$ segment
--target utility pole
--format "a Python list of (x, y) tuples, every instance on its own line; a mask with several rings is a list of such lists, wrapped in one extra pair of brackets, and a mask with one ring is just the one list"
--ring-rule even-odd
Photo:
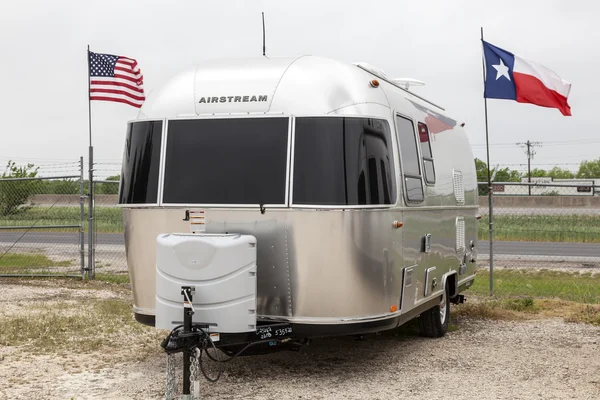
[[(541, 146), (542, 142), (532, 142), (528, 140), (527, 142), (523, 143), (521, 142), (516, 144), (522, 146), (526, 146), (526, 151), (528, 162), (528, 183), (530, 184), (531, 182), (531, 158), (532, 160), (535, 153), (536, 152), (532, 149), (536, 146)], [(532, 185), (528, 185), (528, 191), (530, 197), (531, 195), (531, 186)]]

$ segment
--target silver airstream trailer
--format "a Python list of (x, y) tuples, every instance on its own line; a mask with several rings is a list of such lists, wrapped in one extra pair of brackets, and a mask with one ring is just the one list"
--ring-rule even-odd
[[(274, 322), (285, 323), (296, 338), (367, 333), (392, 329), (418, 316), (423, 335), (435, 337), (446, 333), (450, 301), (458, 302), (474, 280), (478, 201), (474, 159), (462, 124), (448, 116), (443, 109), (404, 88), (408, 80), (395, 80), (365, 63), (348, 64), (313, 55), (294, 58), (265, 58), (206, 61), (186, 70), (149, 95), (136, 120), (128, 122), (119, 199), (124, 218), (126, 250), (137, 321), (153, 326), (159, 301), (157, 275), (166, 276), (182, 284), (187, 277), (170, 275), (170, 265), (159, 265), (161, 240), (189, 238), (191, 220), (201, 218), (205, 239), (247, 237), (255, 255), (247, 276), (256, 290), (227, 300), (229, 305), (248, 300), (255, 306), (246, 310), (257, 322), (246, 326), (248, 332)], [(169, 261), (188, 266), (177, 271), (192, 271), (198, 262), (175, 254)], [(237, 273), (235, 268), (211, 279), (222, 283)], [(199, 276), (195, 294), (207, 288), (207, 281)], [(216, 316), (228, 314), (213, 303)], [(226, 346), (226, 332), (221, 331), (220, 341)], [(225, 244), (218, 252), (234, 249)], [(200, 311), (213, 306), (198, 304)]]

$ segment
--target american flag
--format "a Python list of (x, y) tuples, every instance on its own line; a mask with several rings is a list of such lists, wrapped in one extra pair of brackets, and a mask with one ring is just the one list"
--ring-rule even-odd
[(127, 57), (89, 52), (90, 92), (90, 100), (111, 101), (124, 103), (138, 108), (141, 107), (145, 99), (143, 87), (143, 76), (139, 68), (136, 60)]

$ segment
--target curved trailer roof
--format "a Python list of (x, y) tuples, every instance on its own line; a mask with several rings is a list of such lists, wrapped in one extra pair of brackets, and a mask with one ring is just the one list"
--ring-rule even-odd
[[(443, 109), (403, 88), (403, 84), (394, 82), (378, 71), (371, 69), (365, 64), (354, 65), (327, 58), (314, 56), (302, 56), (293, 58), (259, 58), (207, 60), (183, 71), (168, 81), (160, 88), (149, 94), (138, 115), (138, 119), (155, 118), (186, 118), (205, 115), (266, 114), (324, 115), (342, 113), (360, 114), (376, 116), (402, 105), (396, 104), (392, 108), (386, 92), (393, 91), (397, 93), (395, 99), (404, 98), (407, 107), (416, 107), (421, 111), (425, 108), (445, 117)], [(378, 87), (369, 84), (374, 78), (380, 83)]]

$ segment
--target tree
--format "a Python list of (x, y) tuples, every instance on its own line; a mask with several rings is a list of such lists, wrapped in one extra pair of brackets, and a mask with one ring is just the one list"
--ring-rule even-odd
[[(531, 177), (549, 177), (548, 172), (543, 169), (537, 168), (533, 168), (535, 169), (531, 170)], [(525, 174), (525, 178), (526, 177), (529, 175)]]
[[(497, 170), (494, 179), (495, 182), (519, 182), (521, 177), (521, 173), (519, 171), (515, 170), (510, 170), (507, 166), (506, 168), (500, 169)], [(492, 177), (494, 174), (494, 172), (492, 172)]]
[[(493, 180), (496, 182), (519, 182), (521, 177), (521, 173), (516, 170), (512, 170), (507, 167), (496, 170), (494, 169), (491, 170), (491, 176), (495, 178)], [(475, 162), (477, 177), (478, 182), (488, 182), (487, 169), (487, 164), (483, 161), (475, 158)]]
[(581, 162), (579, 169), (577, 173), (577, 178), (596, 179), (600, 178), (600, 158), (597, 160), (589, 161), (585, 160)]
[(480, 182), (487, 182), (488, 180), (487, 164), (483, 161), (477, 158), (475, 158), (475, 162), (477, 177), (477, 181)]
[(25, 166), (18, 166), (12, 160), (7, 163), (5, 171), (0, 177), (0, 215), (5, 216), (17, 213), (20, 209), (36, 191), (39, 186), (39, 181), (33, 180), (10, 180), (2, 181), (1, 178), (32, 178), (36, 177), (39, 168), (34, 166), (34, 164), (28, 164)]
[(80, 190), (80, 181), (71, 179), (62, 179), (58, 180), (47, 180), (39, 182), (38, 193), (41, 194), (59, 194), (63, 195), (68, 194), (79, 194)]
[(563, 169), (557, 166), (548, 171), (548, 176), (554, 179), (572, 179), (576, 176), (575, 175), (574, 173), (567, 169)]
[(116, 183), (99, 183), (96, 185), (95, 192), (97, 194), (118, 194), (119, 187), (120, 175), (113, 175), (115, 176), (110, 176), (105, 179), (108, 181), (116, 181)]

